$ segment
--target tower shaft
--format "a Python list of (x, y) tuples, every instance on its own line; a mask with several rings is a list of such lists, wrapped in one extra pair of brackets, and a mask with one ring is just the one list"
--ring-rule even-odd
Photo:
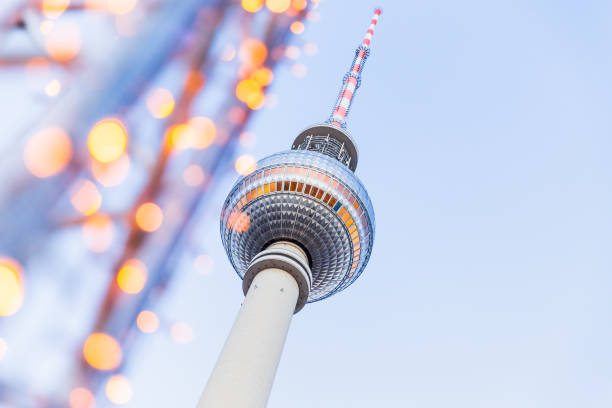
[[(291, 320), (303, 286), (299, 284), (294, 271), (290, 273), (282, 267), (262, 268), (259, 272), (255, 271), (243, 304), (207, 384), (197, 408), (262, 408), (266, 406)], [(280, 242), (271, 245), (268, 250), (261, 253), (266, 264), (280, 262), (276, 264), (299, 262), (307, 266), (308, 261), (304, 252), (293, 244)], [(285, 259), (279, 259), (279, 252), (289, 251), (292, 255)]]

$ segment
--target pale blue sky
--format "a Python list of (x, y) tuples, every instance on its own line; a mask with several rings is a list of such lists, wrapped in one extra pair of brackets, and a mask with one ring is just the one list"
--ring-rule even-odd
[[(297, 80), (285, 65), (278, 73), (271, 91), (280, 99), (276, 108), (262, 110), (249, 127), (257, 136), (257, 146), (249, 152), (259, 158), (288, 147), (300, 129), (326, 118), (375, 5), (384, 7), (361, 85), (349, 119), (349, 130), (359, 143), (360, 159), (357, 173), (367, 188), (375, 206), (377, 226), (373, 255), (363, 277), (341, 294), (308, 306), (294, 318), (269, 404), (270, 408), (301, 407), (535, 408), (606, 407), (612, 406), (612, 271), (612, 166), (610, 162), (612, 119), (612, 52), (612, 3), (604, 1), (378, 1), (327, 0), (320, 5), (321, 21), (308, 24), (304, 39), (319, 44), (317, 56), (299, 58), (309, 68), (306, 77)], [(128, 367), (136, 392), (130, 406), (194, 406), (242, 301), (241, 284), (222, 251), (217, 222), (220, 206), (236, 175), (229, 174), (216, 185), (214, 197), (198, 229), (203, 247), (216, 259), (213, 274), (201, 277), (188, 268), (178, 275), (159, 309), (163, 315), (188, 321), (195, 327), (195, 343), (175, 347), (166, 335), (143, 339)]]

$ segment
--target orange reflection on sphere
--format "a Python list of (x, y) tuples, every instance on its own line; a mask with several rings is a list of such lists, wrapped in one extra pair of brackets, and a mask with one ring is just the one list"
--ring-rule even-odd
[(73, 189), (73, 193), (71, 199), (72, 204), (75, 209), (84, 215), (91, 215), (98, 211), (102, 203), (102, 196), (93, 182), (87, 180), (83, 180)]
[(138, 227), (147, 232), (151, 232), (155, 231), (161, 227), (163, 220), (163, 213), (160, 207), (154, 203), (150, 202), (142, 204), (137, 210), (135, 216), (135, 220)]
[(81, 33), (78, 27), (73, 23), (66, 21), (58, 21), (45, 38), (45, 47), (49, 55), (54, 59), (61, 62), (65, 62), (74, 59), (80, 51), (82, 44)]
[(109, 249), (112, 243), (114, 234), (114, 227), (111, 218), (105, 214), (95, 214), (87, 219), (83, 225), (83, 230), (82, 228), (84, 242), (88, 249), (96, 253), (102, 253)]
[(91, 130), (88, 137), (88, 146), (90, 154), (97, 160), (102, 163), (109, 163), (119, 158), (124, 152), (127, 146), (127, 130), (121, 121), (115, 118), (105, 118), (96, 123)]
[(117, 284), (122, 291), (128, 294), (137, 294), (144, 288), (147, 278), (147, 269), (144, 263), (137, 259), (128, 259), (118, 271), (116, 279)]
[(121, 347), (115, 338), (105, 333), (91, 333), (85, 341), (82, 352), (86, 362), (92, 367), (99, 370), (112, 370), (118, 367), (123, 359)]
[(41, 178), (49, 177), (64, 169), (69, 162), (72, 156), (72, 144), (69, 136), (63, 129), (53, 127), (41, 130), (31, 137), (26, 144), (23, 155), (23, 159), (27, 169), (34, 175)]
[(142, 332), (147, 333), (153, 333), (158, 329), (159, 325), (159, 319), (155, 313), (151, 311), (147, 310), (143, 310), (138, 314), (137, 319), (137, 326)]
[(24, 299), (24, 292), (21, 267), (17, 261), (7, 257), (0, 257), (0, 316), (10, 316), (15, 314), (22, 306)]
[(109, 378), (105, 387), (105, 392), (108, 399), (115, 404), (120, 405), (126, 404), (132, 397), (132, 388), (130, 383), (128, 379), (121, 375), (114, 375)]
[(81, 387), (77, 387), (72, 390), (69, 397), (69, 402), (70, 408), (93, 408), (95, 405), (95, 398), (91, 391), (85, 388)]

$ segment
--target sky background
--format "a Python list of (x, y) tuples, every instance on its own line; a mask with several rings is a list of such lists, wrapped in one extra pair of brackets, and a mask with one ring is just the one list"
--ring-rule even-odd
[[(294, 317), (269, 403), (269, 408), (454, 407), (537, 408), (612, 407), (612, 271), (612, 166), (610, 162), (612, 119), (612, 52), (612, 3), (604, 1), (400, 1), (324, 0), (319, 7), (320, 21), (308, 23), (302, 41), (317, 43), (319, 54), (299, 57), (309, 70), (305, 78), (295, 78), (288, 62), (276, 72), (271, 91), (279, 99), (275, 107), (259, 110), (247, 129), (256, 135), (255, 147), (236, 151), (261, 158), (288, 147), (301, 129), (327, 118), (349, 65), (377, 4), (383, 8), (361, 84), (348, 120), (348, 129), (359, 144), (360, 158), (356, 173), (368, 190), (376, 212), (376, 236), (371, 260), (361, 278), (344, 292), (307, 306)], [(194, 328), (195, 341), (177, 346), (168, 334), (142, 335), (124, 370), (133, 383), (134, 397), (125, 407), (195, 407), (243, 299), (241, 283), (222, 250), (218, 221), (221, 206), (236, 177), (229, 164), (225, 177), (218, 179), (207, 207), (194, 231), (202, 249), (215, 260), (211, 274), (198, 274), (191, 264), (182, 265), (165, 296), (154, 310), (167, 321), (184, 320)]]
[[(510, 1), (380, 1), (383, 11), (373, 42), (373, 48), (347, 126), (359, 144), (360, 158), (357, 173), (371, 195), (376, 213), (376, 237), (371, 261), (362, 277), (346, 291), (307, 307), (294, 317), (269, 403), (270, 408), (291, 407), (608, 407), (612, 404), (611, 251), (612, 238), (611, 91), (612, 3), (604, 1)], [(130, 406), (193, 406), (197, 401), (242, 301), (241, 284), (223, 253), (216, 222), (223, 199), (236, 179), (230, 174), (217, 184), (215, 196), (199, 228), (203, 244), (215, 260), (214, 270), (208, 277), (187, 272), (176, 280), (163, 304), (168, 314), (186, 316), (197, 332), (194, 343), (164, 353), (167, 338), (157, 337), (143, 345), (132, 360), (135, 394)], [(291, 75), (287, 66), (278, 72), (272, 90), (280, 100), (276, 108), (262, 110), (250, 125), (258, 144), (249, 152), (260, 158), (288, 147), (299, 130), (327, 117), (355, 48), (366, 29), (374, 3), (336, 0), (320, 4), (321, 21), (308, 24), (304, 39), (318, 43), (319, 54), (302, 58), (309, 72), (302, 80)]]

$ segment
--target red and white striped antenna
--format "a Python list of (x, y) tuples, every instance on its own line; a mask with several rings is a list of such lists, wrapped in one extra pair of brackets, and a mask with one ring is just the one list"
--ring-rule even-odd
[(361, 73), (370, 52), (370, 45), (374, 30), (382, 10), (378, 7), (374, 13), (369, 27), (361, 43), (355, 52), (355, 56), (350, 71), (346, 73), (343, 79), (343, 84), (336, 103), (334, 107), (331, 116), (326, 122), (341, 128), (346, 128), (346, 118), (350, 109), (354, 95), (361, 83)]

